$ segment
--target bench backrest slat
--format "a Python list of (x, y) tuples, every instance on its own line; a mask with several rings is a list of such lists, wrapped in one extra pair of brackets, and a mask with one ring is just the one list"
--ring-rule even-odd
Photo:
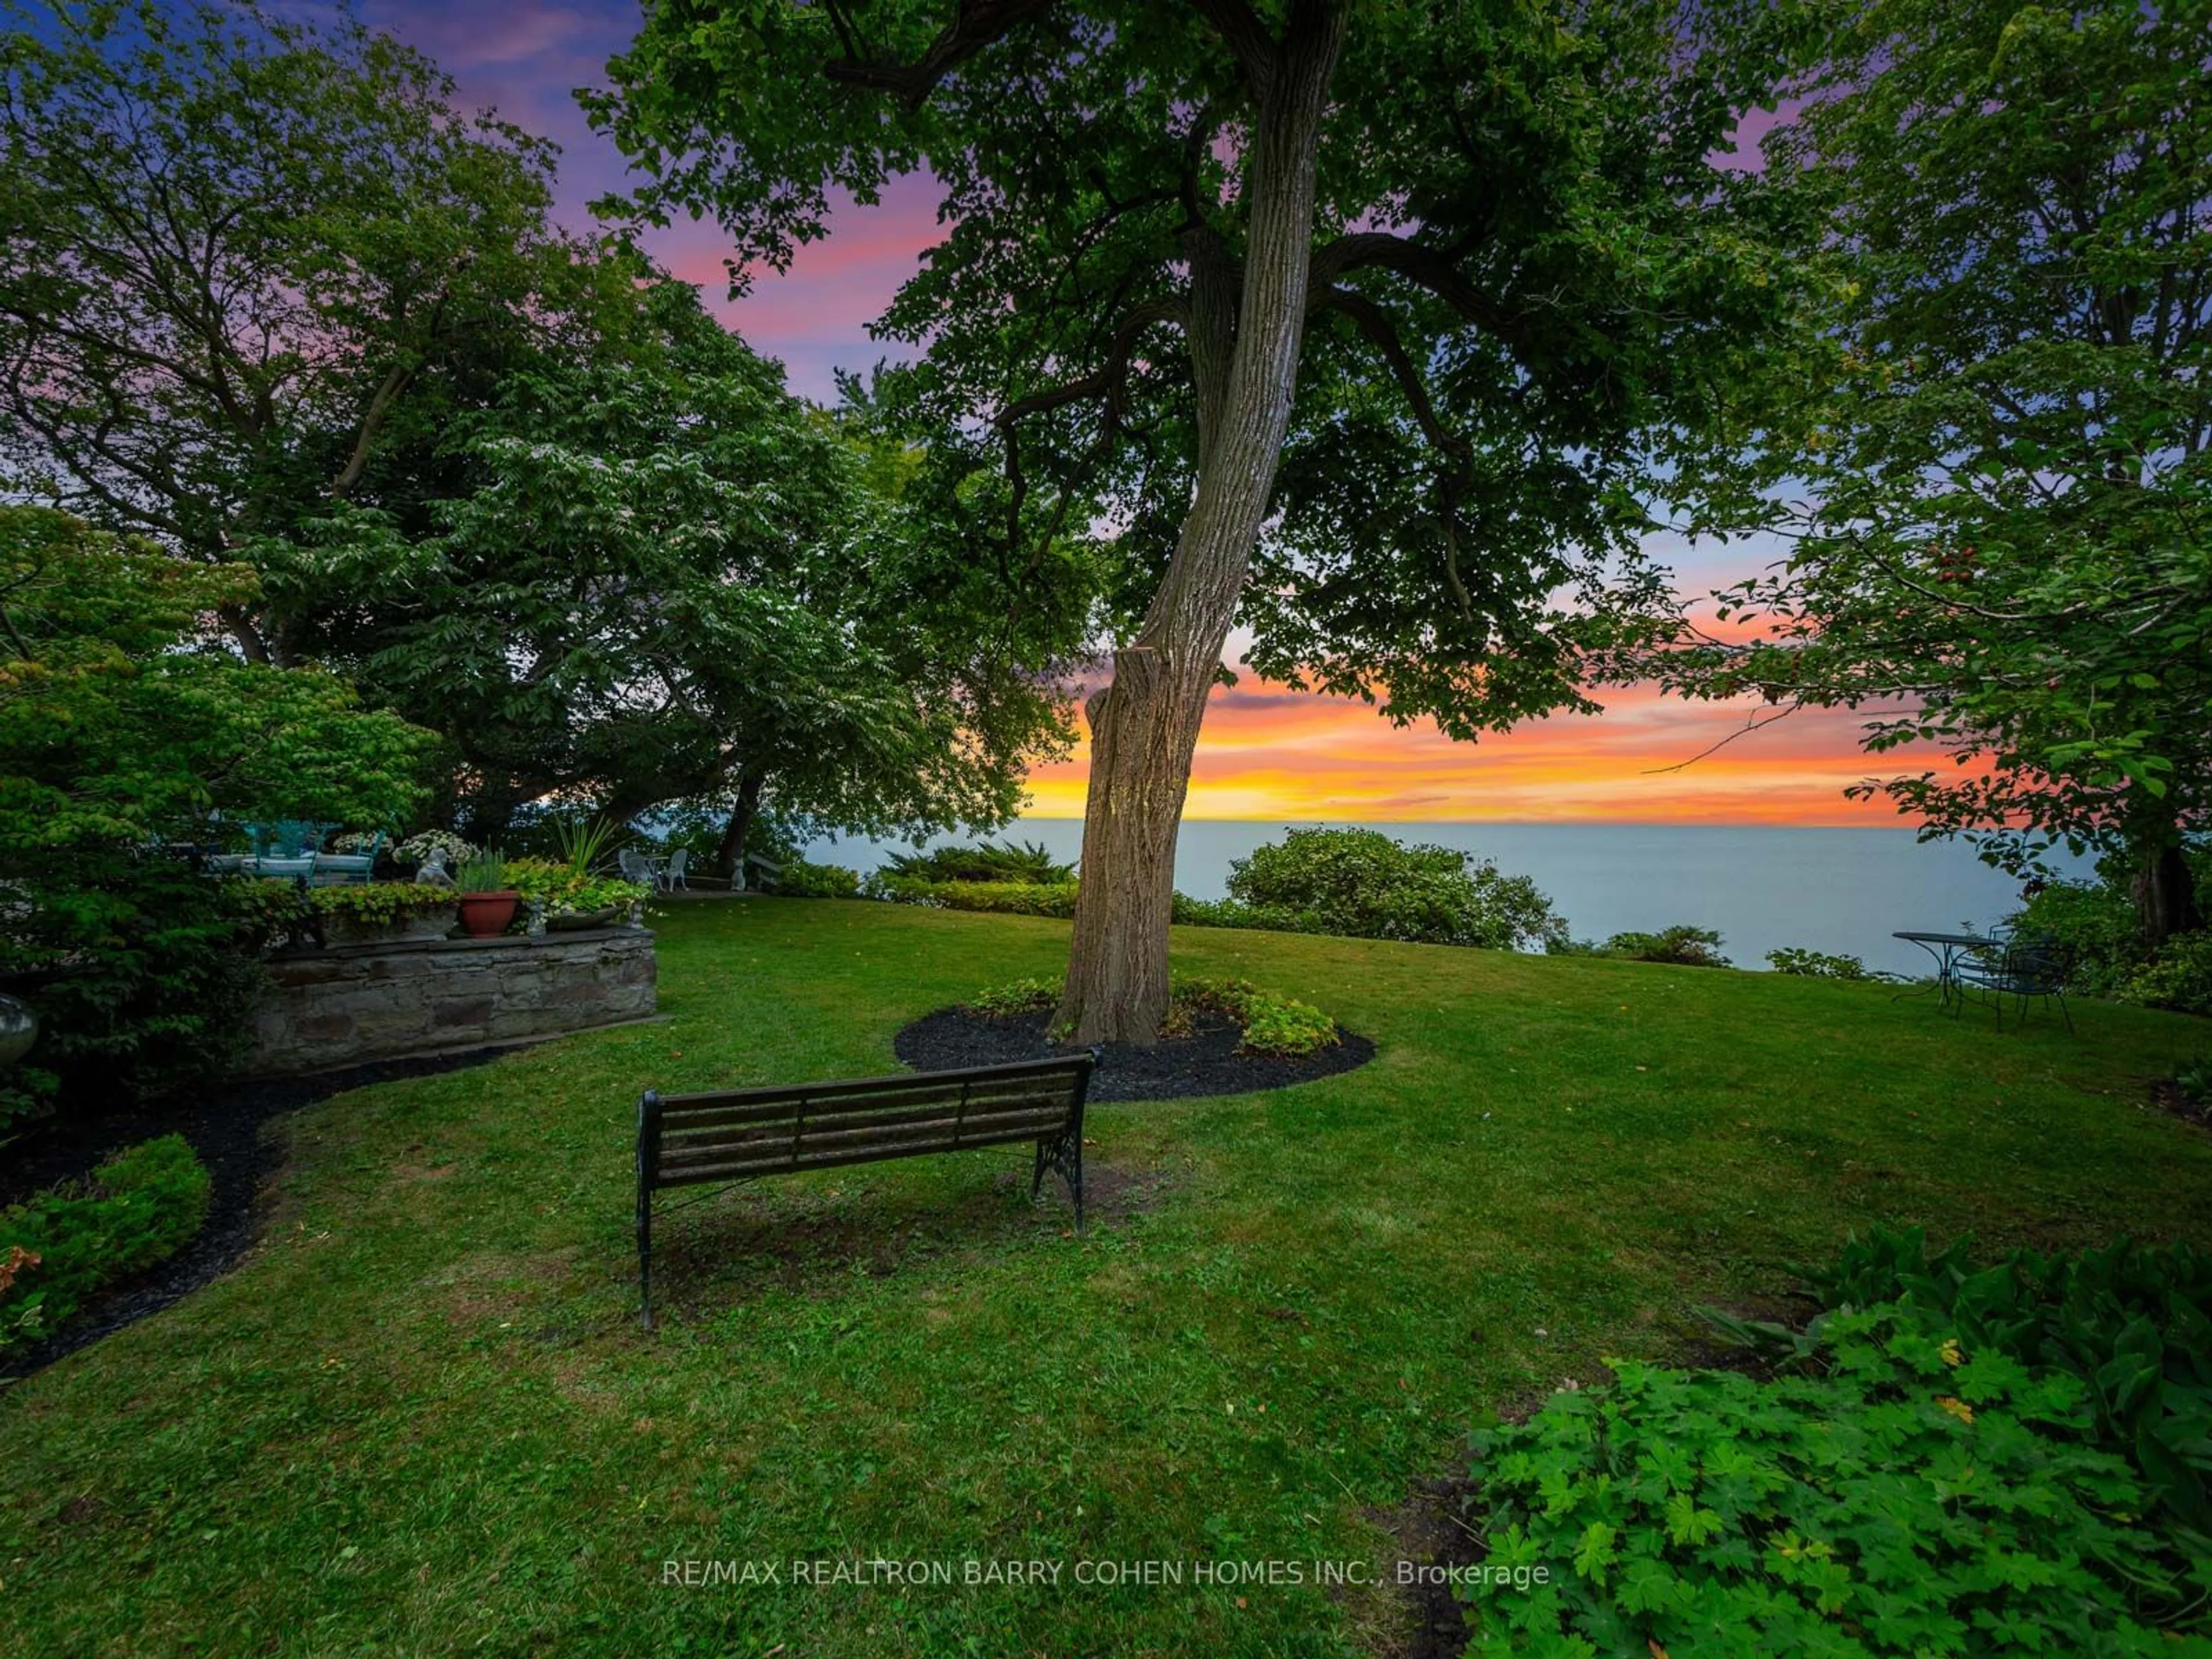
[(864, 1145), (870, 1138), (888, 1139), (935, 1133), (950, 1145), (967, 1144), (978, 1134), (1009, 1127), (1063, 1126), (1069, 1115), (1066, 1098), (1023, 1097), (959, 1109), (951, 1103), (920, 1111), (846, 1115), (830, 1118), (744, 1125), (663, 1139), (660, 1160), (663, 1168), (727, 1152), (788, 1145), (796, 1136), (810, 1143)]
[(1043, 1079), (996, 1077), (964, 1086), (927, 1079), (904, 1079), (867, 1095), (844, 1094), (823, 1099), (799, 1091), (787, 1091), (773, 1099), (726, 1105), (719, 1097), (693, 1097), (673, 1107), (663, 1101), (661, 1119), (664, 1135), (788, 1121), (794, 1116), (824, 1121), (848, 1116), (872, 1116), (892, 1111), (931, 1109), (966, 1101), (977, 1105), (1016, 1099), (1068, 1099), (1073, 1079), (1056, 1073)]
[(648, 1097), (641, 1115), (639, 1169), (641, 1190), (905, 1157), (1078, 1133), (1092, 1060), (1084, 1057), (802, 1085)]
[(1058, 1074), (1072, 1084), (1078, 1073), (1087, 1073), (1091, 1063), (1086, 1055), (1069, 1059), (1050, 1059), (939, 1072), (900, 1073), (861, 1079), (841, 1079), (802, 1085), (781, 1085), (659, 1097), (665, 1118), (696, 1107), (739, 1106), (756, 1103), (769, 1103), (803, 1098), (828, 1103), (853, 1095), (868, 1096), (898, 1088), (984, 1086), (999, 1079), (1036, 1080)]

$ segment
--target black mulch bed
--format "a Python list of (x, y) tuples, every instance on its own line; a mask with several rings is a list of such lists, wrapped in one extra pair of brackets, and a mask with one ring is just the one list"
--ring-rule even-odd
[[(1291, 1059), (1238, 1054), (1241, 1031), (1233, 1021), (1218, 1019), (1199, 1026), (1190, 1038), (1164, 1040), (1150, 1049), (1121, 1043), (1105, 1045), (1088, 1095), (1095, 1102), (1159, 1100), (1237, 1094), (1280, 1088), (1356, 1069), (1374, 1057), (1373, 1042), (1338, 1027), (1339, 1042), (1309, 1057)], [(1046, 1039), (1047, 1011), (991, 1019), (958, 1007), (938, 1011), (902, 1029), (893, 1041), (897, 1057), (920, 1071), (945, 1070), (1049, 1057), (1069, 1050), (1056, 1048)]]
[(2203, 1129), (2212, 1130), (2212, 1100), (2193, 1101), (2183, 1092), (2179, 1085), (2170, 1079), (2154, 1081), (2150, 1087), (2153, 1103), (2160, 1109)]
[(477, 1065), (513, 1052), (512, 1048), (489, 1048), (452, 1054), (368, 1064), (312, 1076), (236, 1085), (210, 1097), (144, 1109), (58, 1120), (0, 1152), (0, 1204), (18, 1201), (34, 1190), (87, 1175), (125, 1147), (170, 1133), (183, 1135), (210, 1172), (212, 1187), (208, 1218), (196, 1239), (177, 1255), (96, 1293), (64, 1328), (41, 1345), (0, 1359), (0, 1378), (27, 1376), (123, 1327), (164, 1309), (232, 1268), (252, 1243), (260, 1188), (278, 1162), (279, 1146), (263, 1130), (270, 1119), (340, 1092), (392, 1079), (433, 1074)]

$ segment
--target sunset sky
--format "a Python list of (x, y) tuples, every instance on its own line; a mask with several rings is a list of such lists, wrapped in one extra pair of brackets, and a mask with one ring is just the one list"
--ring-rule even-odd
[[(1471, 746), (1446, 741), (1428, 724), (1396, 730), (1358, 703), (1297, 695), (1243, 674), (1238, 687), (1217, 691), (1200, 743), (1186, 815), (1211, 818), (1562, 819), (1886, 825), (1898, 821), (1886, 804), (1846, 801), (1840, 792), (1871, 769), (1856, 748), (1856, 715), (1804, 713), (1741, 739), (1682, 771), (1662, 771), (1702, 752), (1744, 724), (1748, 710), (1690, 704), (1641, 689), (1607, 693), (1602, 717), (1557, 717)], [(621, 157), (590, 132), (570, 96), (574, 88), (602, 81), (605, 61), (628, 43), (638, 12), (630, 0), (507, 0), (496, 8), (422, 0), (363, 0), (362, 17), (428, 52), (457, 80), (464, 103), (486, 106), (562, 144), (562, 209), (574, 221), (588, 218), (585, 203), (622, 184)], [(872, 210), (847, 209), (827, 240), (801, 251), (787, 276), (763, 270), (744, 300), (725, 301), (724, 238), (712, 224), (680, 224), (651, 240), (652, 252), (675, 274), (696, 284), (757, 349), (781, 360), (800, 395), (829, 400), (834, 368), (866, 369), (885, 353), (866, 330), (937, 234), (934, 191), (915, 180)], [(1756, 547), (1662, 549), (1684, 592), (1698, 592), (1749, 572), (1773, 556)], [(1081, 753), (1033, 776), (1035, 814), (1080, 816), (1085, 773)], [(314, 12), (313, 0), (286, 9)], [(1917, 763), (1893, 755), (1887, 766)]]

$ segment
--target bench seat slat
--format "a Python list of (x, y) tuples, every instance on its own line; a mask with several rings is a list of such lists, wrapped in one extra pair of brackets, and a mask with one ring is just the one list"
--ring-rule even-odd
[(1035, 1140), (1037, 1132), (1032, 1130), (982, 1137), (951, 1148), (940, 1138), (895, 1146), (878, 1145), (830, 1152), (757, 1157), (664, 1170), (655, 1184), (662, 1188), (720, 1181), (732, 1181), (754, 1176), (789, 1173), (971, 1150)]

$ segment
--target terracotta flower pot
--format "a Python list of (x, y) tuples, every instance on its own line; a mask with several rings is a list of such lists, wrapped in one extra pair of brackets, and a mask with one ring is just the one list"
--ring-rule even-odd
[(459, 896), (459, 920), (464, 929), (472, 938), (489, 938), (503, 933), (514, 916), (520, 896), (515, 890), (505, 890), (492, 892), (471, 892)]

